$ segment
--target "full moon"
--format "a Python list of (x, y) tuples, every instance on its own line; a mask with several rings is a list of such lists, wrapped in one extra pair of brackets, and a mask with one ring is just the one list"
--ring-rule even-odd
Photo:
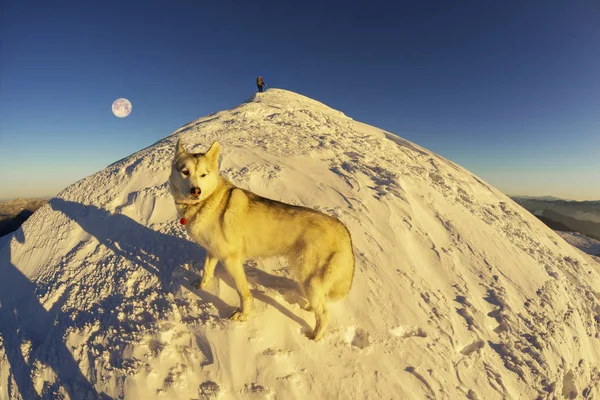
[(132, 109), (132, 105), (130, 101), (128, 99), (124, 98), (120, 98), (115, 100), (112, 104), (112, 111), (114, 115), (120, 118), (128, 117), (127, 116), (131, 114)]

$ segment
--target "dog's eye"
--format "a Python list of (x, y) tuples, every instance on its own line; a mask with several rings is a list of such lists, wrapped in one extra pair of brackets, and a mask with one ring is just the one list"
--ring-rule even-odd
[(207, 175), (205, 173), (201, 175), (201, 177), (205, 177)]
[(186, 177), (190, 175), (190, 174), (189, 170), (182, 170), (181, 172), (185, 177), (186, 175)]

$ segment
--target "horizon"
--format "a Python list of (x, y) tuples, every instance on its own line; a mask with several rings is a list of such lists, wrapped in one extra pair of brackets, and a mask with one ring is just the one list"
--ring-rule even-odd
[[(578, 200), (566, 198), (561, 198), (550, 195), (533, 196), (529, 195), (503, 193), (507, 196), (511, 198), (529, 198), (538, 200), (555, 201), (578, 202), (599, 202), (600, 199), (584, 200)], [(46, 200), (50, 200), (55, 196), (42, 196), (38, 197), (30, 197), (32, 198), (24, 197), (0, 198), (0, 202), (5, 202), (19, 200), (37, 199)]]
[[(166, 137), (180, 127), (206, 115), (234, 107), (254, 95), (256, 76), (263, 75), (266, 85), (299, 93), (339, 110), (351, 118), (388, 131), (456, 162), (503, 192), (531, 196), (549, 196), (578, 201), (596, 201), (600, 199), (600, 155), (600, 26), (596, 20), (600, 5), (590, 0), (566, 5), (535, 1), (524, 4), (514, 1), (501, 4), (469, 4), (423, 3), (319, 5), (309, 2), (292, 6), (275, 3), (227, 5), (219, 4), (166, 6), (152, 3), (141, 8), (133, 4), (51, 4), (35, 1), (3, 3), (0, 18), (0, 161), (0, 199), (52, 197), (71, 184)], [(121, 96), (132, 101), (132, 114), (118, 119), (111, 111), (112, 102)]]

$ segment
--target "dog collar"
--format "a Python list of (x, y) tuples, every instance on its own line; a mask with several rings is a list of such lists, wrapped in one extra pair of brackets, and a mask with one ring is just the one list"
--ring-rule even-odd
[[(199, 201), (176, 201), (176, 204), (181, 205), (184, 209), (190, 206), (192, 206), (196, 205), (200, 203)], [(187, 224), (187, 220), (185, 217), (181, 217), (179, 221), (181, 225), (185, 225)]]

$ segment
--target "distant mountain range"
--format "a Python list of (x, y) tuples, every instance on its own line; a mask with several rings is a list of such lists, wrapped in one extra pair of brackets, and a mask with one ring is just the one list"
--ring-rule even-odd
[(555, 230), (574, 232), (578, 232), (589, 237), (600, 240), (600, 201), (577, 201), (558, 199), (550, 199), (550, 197), (545, 197), (511, 196), (512, 199), (524, 208), (534, 214), (548, 226)]
[(514, 199), (516, 198), (523, 199), (533, 200), (554, 201), (572, 201), (572, 200), (560, 198), (553, 196), (538, 196), (518, 195), (510, 195), (508, 196)]
[(557, 231), (557, 233), (566, 241), (573, 246), (590, 255), (593, 256), (596, 261), (600, 262), (600, 241), (593, 239), (575, 232), (569, 232)]
[(27, 199), (19, 199), (0, 202), (0, 237), (16, 231), (21, 225), (24, 222), (39, 208), (47, 202), (47, 199), (33, 199), (29, 198)]

